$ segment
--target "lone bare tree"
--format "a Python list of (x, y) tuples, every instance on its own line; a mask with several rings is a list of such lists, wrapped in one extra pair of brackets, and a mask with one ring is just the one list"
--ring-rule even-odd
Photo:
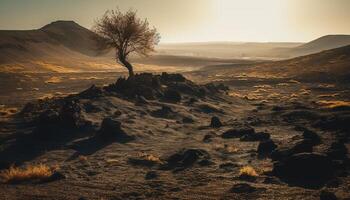
[(117, 9), (118, 10), (107, 10), (103, 17), (97, 20), (93, 29), (97, 36), (98, 41), (100, 45), (109, 48), (115, 48), (116, 52), (116, 61), (121, 64), (128, 69), (129, 73), (129, 77), (134, 76), (133, 66), (129, 63), (128, 57), (131, 53), (135, 53), (142, 56), (147, 56), (154, 51), (154, 47), (159, 43), (160, 38), (159, 34), (155, 28), (151, 28), (147, 20), (138, 18), (135, 10), (130, 10), (124, 13)]

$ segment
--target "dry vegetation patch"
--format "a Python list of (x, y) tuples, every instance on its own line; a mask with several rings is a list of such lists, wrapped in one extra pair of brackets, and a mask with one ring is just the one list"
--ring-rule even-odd
[(42, 180), (50, 177), (58, 168), (57, 166), (53, 167), (50, 167), (44, 164), (40, 164), (36, 165), (28, 165), (27, 167), (23, 168), (16, 167), (12, 166), (8, 169), (1, 172), (0, 177), (4, 183), (15, 183), (34, 180)]
[(241, 168), (239, 172), (239, 176), (242, 177), (257, 177), (258, 175), (258, 174), (253, 167), (249, 166), (245, 166)]

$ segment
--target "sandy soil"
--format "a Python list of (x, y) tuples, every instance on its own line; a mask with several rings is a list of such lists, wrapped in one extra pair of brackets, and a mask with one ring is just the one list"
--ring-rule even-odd
[[(273, 169), (273, 161), (268, 157), (259, 157), (257, 150), (259, 141), (243, 141), (239, 138), (228, 139), (221, 136), (228, 130), (240, 127), (251, 127), (257, 132), (267, 132), (278, 147), (285, 146), (292, 143), (304, 133), (298, 127), (310, 129), (318, 134), (323, 142), (313, 147), (313, 152), (325, 153), (333, 142), (337, 141), (339, 133), (348, 131), (348, 127), (334, 127), (327, 129), (313, 125), (323, 117), (349, 116), (349, 86), (344, 85), (319, 83), (302, 83), (294, 81), (278, 79), (259, 80), (239, 79), (224, 82), (229, 86), (229, 91), (216, 94), (209, 94), (190, 104), (192, 95), (183, 95), (181, 101), (176, 103), (163, 101), (156, 99), (141, 103), (116, 95), (106, 95), (96, 98), (79, 99), (83, 118), (89, 122), (93, 128), (74, 131), (74, 136), (52, 141), (34, 141), (27, 139), (35, 128), (35, 123), (13, 114), (10, 108), (15, 107), (19, 109), (24, 102), (46, 95), (48, 91), (59, 96), (80, 91), (93, 83), (100, 85), (114, 82), (116, 74), (88, 74), (83, 76), (75, 77), (57, 76), (53, 82), (51, 76), (43, 75), (39, 77), (27, 76), (19, 78), (45, 80), (47, 84), (22, 85), (18, 82), (16, 93), (4, 93), (1, 97), (2, 110), (1, 125), (1, 167), (5, 169), (8, 164), (27, 165), (35, 163), (44, 163), (48, 165), (59, 165), (61, 173), (65, 175), (64, 179), (46, 183), (37, 183), (29, 182), (18, 184), (0, 184), (0, 199), (319, 199), (321, 190), (333, 191), (338, 198), (349, 198), (350, 180), (347, 175), (335, 177), (339, 184), (335, 186), (325, 184), (316, 188), (294, 186), (270, 174)], [(118, 141), (103, 143), (94, 140), (94, 136), (99, 129), (102, 121), (106, 116), (119, 121), (123, 131), (135, 139), (127, 142)], [(169, 162), (168, 157), (184, 149), (205, 152), (198, 157), (204, 156), (203, 163), (197, 158), (191, 165), (178, 168), (163, 169), (164, 163)], [(259, 175), (252, 179), (245, 179), (239, 176), (239, 170), (245, 166), (252, 166)], [(252, 187), (253, 191), (234, 192), (233, 188), (238, 184), (247, 184)], [(217, 128), (210, 127), (211, 119), (215, 115), (223, 124)], [(171, 108), (170, 112), (162, 114), (162, 107)], [(23, 92), (19, 88), (38, 88)], [(349, 144), (346, 139), (345, 145), (349, 149)]]

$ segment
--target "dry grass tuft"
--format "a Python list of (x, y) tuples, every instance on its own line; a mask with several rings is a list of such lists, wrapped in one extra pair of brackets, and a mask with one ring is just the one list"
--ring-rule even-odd
[(335, 101), (336, 100), (332, 101), (323, 100), (319, 101), (316, 103), (325, 108), (337, 109), (335, 108), (350, 108), (350, 102), (348, 101), (339, 101), (341, 100)]
[(27, 181), (32, 180), (39, 180), (43, 179), (48, 178), (56, 171), (58, 167), (50, 167), (46, 165), (42, 164), (37, 164), (39, 165), (30, 165), (25, 168), (21, 168), (12, 166), (8, 169), (3, 171), (0, 174), (0, 178), (4, 181), (2, 182), (10, 183)]
[(151, 154), (141, 153), (140, 152), (139, 157), (145, 160), (157, 163), (162, 163), (162, 162), (158, 156), (155, 156)]
[(239, 176), (242, 177), (257, 177), (258, 175), (258, 174), (253, 167), (249, 166), (245, 166), (241, 168), (239, 172)]

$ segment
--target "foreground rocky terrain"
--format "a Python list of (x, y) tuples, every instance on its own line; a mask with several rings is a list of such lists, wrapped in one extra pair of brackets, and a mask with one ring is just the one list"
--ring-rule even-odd
[(227, 82), (228, 86), (212, 83), (199, 85), (178, 74), (164, 73), (160, 75), (140, 74), (132, 79), (119, 78), (116, 83), (100, 87), (92, 86), (81, 93), (35, 101), (26, 104), (19, 113), (1, 118), (1, 132), (0, 169), (5, 170), (14, 165), (22, 167), (41, 163), (50, 166), (57, 166), (55, 172), (46, 179), (0, 183), (0, 199), (321, 199), (348, 199), (350, 195), (349, 162), (348, 154), (349, 142), (350, 103), (349, 88), (345, 85), (318, 83), (302, 83), (297, 81), (285, 80)]

